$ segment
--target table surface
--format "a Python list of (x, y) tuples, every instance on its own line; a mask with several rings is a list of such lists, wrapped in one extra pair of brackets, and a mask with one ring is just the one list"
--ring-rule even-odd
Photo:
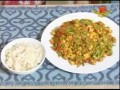
[[(0, 88), (119, 88), (119, 62), (107, 69), (97, 73), (83, 74), (75, 74), (63, 71), (54, 66), (47, 60), (46, 59), (43, 65), (40, 69), (33, 73), (32, 74), (20, 76), (21, 75), (16, 75), (10, 72), (2, 65), (1, 60), (0, 63)], [(50, 22), (59, 17), (66, 14), (76, 12), (93, 12), (94, 9), (98, 10), (98, 6), (103, 6), (103, 4), (93, 5), (91, 4), (87, 4), (89, 5), (69, 5), (71, 6), (65, 5), (52, 5), (43, 6), (45, 5), (39, 6), (33, 6), (35, 5), (29, 6), (6, 6), (0, 7), (0, 52), (4, 46), (9, 42), (15, 39), (23, 37), (28, 37), (33, 38), (40, 39), (41, 36), (44, 29)], [(113, 4), (104, 4), (104, 5), (108, 7), (106, 8), (113, 11), (107, 16), (107, 17), (115, 22), (115, 23), (119, 25), (119, 4), (115, 3)]]

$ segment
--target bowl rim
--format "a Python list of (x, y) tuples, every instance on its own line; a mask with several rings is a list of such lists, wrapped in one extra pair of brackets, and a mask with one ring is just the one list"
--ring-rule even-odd
[[(38, 40), (33, 38), (17, 38), (19, 39), (15, 39), (11, 41), (3, 47), (3, 48), (1, 52), (1, 61), (4, 67), (6, 68), (10, 71), (15, 74), (23, 75), (28, 74), (30, 74), (36, 71), (41, 67), (39, 66), (43, 66), (42, 65), (45, 60), (45, 55), (46, 57), (45, 52), (45, 48), (43, 44), (42, 45), (41, 41)], [(39, 43), (41, 47), (43, 52), (42, 51), (43, 55), (41, 61), (38, 65), (31, 69), (26, 71), (17, 71), (10, 68), (9, 68), (5, 62), (5, 51), (9, 48), (16, 44), (16, 43), (25, 42), (22, 40), (28, 40), (28, 42), (32, 42), (31, 41)]]

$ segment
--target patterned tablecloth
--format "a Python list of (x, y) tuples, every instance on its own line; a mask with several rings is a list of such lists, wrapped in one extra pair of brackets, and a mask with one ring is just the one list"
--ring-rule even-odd
[[(50, 6), (26, 7), (10, 7), (8, 6), (4, 7), (0, 7), (0, 52), (4, 46), (9, 42), (15, 39), (23, 37), (38, 38), (36, 39), (40, 38), (41, 35), (44, 30), (44, 29), (50, 22), (59, 17), (66, 14), (76, 12), (93, 12), (94, 9), (98, 10), (98, 6), (104, 6), (102, 5), (87, 5), (81, 6), (75, 5), (77, 6), (72, 5), (74, 6)], [(54, 66), (47, 60), (45, 60), (45, 61), (41, 68), (35, 72), (31, 74), (27, 75), (16, 75), (10, 72), (2, 65), (1, 60), (0, 63), (0, 86), (76, 86), (95, 85), (119, 85), (119, 79), (120, 75), (119, 68), (119, 62), (116, 63), (116, 64), (109, 68), (103, 71), (97, 73), (83, 74), (75, 74), (63, 71)], [(112, 11), (107, 17), (112, 20), (117, 24), (119, 25), (119, 4), (115, 3), (113, 4), (104, 4), (106, 5), (108, 10), (112, 10)]]

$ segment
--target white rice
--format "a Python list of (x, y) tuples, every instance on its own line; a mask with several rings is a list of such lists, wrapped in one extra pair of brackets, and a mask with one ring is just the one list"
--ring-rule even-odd
[(26, 71), (31, 69), (35, 67), (41, 62), (43, 54), (42, 56), (42, 49), (39, 45), (28, 43), (22, 42), (24, 43), (18, 43), (14, 45), (10, 48), (6, 50), (6, 60), (5, 62), (8, 66), (10, 68), (17, 71)]

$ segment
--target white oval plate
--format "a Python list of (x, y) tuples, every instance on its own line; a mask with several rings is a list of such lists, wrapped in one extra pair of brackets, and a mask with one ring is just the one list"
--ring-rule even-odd
[[(111, 20), (106, 17), (98, 17), (98, 15), (93, 13), (81, 12), (77, 13), (73, 13), (62, 16), (58, 18), (49, 24), (45, 29), (42, 35), (41, 40), (42, 43), (45, 47), (46, 53), (46, 57), (52, 64), (61, 69), (69, 72), (76, 73), (80, 73), (85, 74), (98, 72), (106, 69), (110, 67), (116, 63), (119, 59), (119, 26)], [(68, 61), (63, 59), (62, 57), (58, 57), (57, 53), (53, 50), (52, 51), (51, 46), (52, 46), (49, 41), (51, 39), (52, 35), (50, 33), (53, 29), (61, 25), (63, 22), (72, 20), (75, 19), (90, 19), (94, 21), (101, 21), (112, 29), (113, 33), (112, 34), (116, 39), (116, 43), (114, 47), (113, 48), (113, 52), (112, 56), (109, 56), (105, 58), (104, 59), (102, 62), (97, 62), (96, 65), (85, 64), (84, 66), (76, 67), (76, 65), (70, 65)]]

